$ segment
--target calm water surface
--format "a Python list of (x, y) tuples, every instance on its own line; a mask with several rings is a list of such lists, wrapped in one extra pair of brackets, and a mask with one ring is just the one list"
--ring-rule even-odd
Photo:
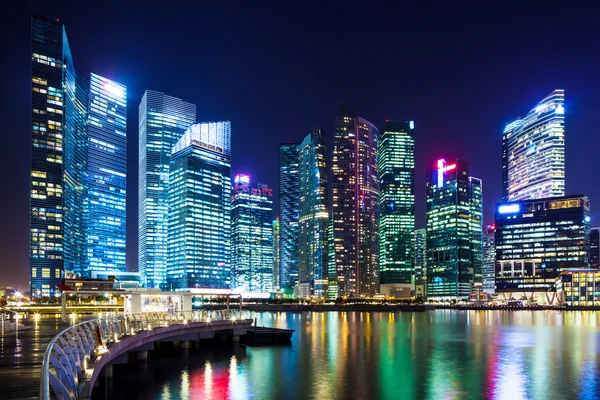
[(156, 355), (145, 365), (128, 365), (115, 367), (115, 380), (94, 390), (94, 398), (125, 399), (135, 398), (172, 400), (213, 398), (218, 399), (478, 399), (600, 399), (600, 312), (516, 311), (469, 311), (440, 310), (420, 313), (391, 313), (339, 312), (298, 314), (292, 313), (255, 313), (259, 325), (296, 329), (291, 345), (273, 347), (203, 348), (185, 353), (173, 351)]

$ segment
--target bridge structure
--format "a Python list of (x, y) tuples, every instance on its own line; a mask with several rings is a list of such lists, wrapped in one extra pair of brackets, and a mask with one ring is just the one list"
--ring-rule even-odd
[(230, 337), (233, 342), (238, 342), (240, 335), (244, 335), (254, 320), (247, 318), (245, 312), (239, 309), (224, 309), (222, 310), (206, 310), (163, 313), (147, 313), (107, 316), (78, 323), (63, 330), (50, 341), (43, 358), (39, 395), (41, 400), (49, 400), (55, 398), (60, 400), (89, 399), (100, 374), (112, 377), (112, 364), (125, 362), (134, 354), (135, 359), (144, 362), (147, 358), (147, 351), (153, 349), (155, 342), (168, 341), (179, 341), (182, 346), (188, 347), (191, 341), (213, 338), (217, 335), (224, 339)]

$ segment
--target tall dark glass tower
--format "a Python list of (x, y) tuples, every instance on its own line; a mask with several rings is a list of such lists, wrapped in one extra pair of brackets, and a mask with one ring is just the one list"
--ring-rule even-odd
[(335, 135), (333, 141), (332, 176), (332, 211), (336, 267), (334, 274), (329, 276), (329, 285), (337, 286), (337, 296), (371, 296), (379, 292), (379, 231), (378, 227), (379, 215), (379, 181), (377, 160), (378, 138), (378, 130), (374, 125), (340, 102), (338, 106)]
[(138, 184), (139, 196), (138, 233), (139, 237), (138, 246), (138, 270), (146, 280), (146, 286), (153, 288), (158, 287), (166, 281), (168, 226), (168, 217), (169, 213), (168, 202), (169, 166), (172, 148), (182, 136), (186, 129), (196, 121), (196, 106), (161, 92), (147, 90), (142, 98), (139, 108), (139, 177)]
[(75, 88), (75, 73), (64, 25), (58, 21), (33, 14), (31, 24), (31, 60), (32, 82), (31, 115), (31, 132), (30, 213), (30, 264), (31, 292), (33, 296), (54, 296), (57, 284), (61, 283), (64, 265), (64, 250), (63, 246), (64, 230), (64, 193), (63, 174), (65, 121), (67, 114), (65, 108), (65, 87)]
[(379, 172), (380, 194), (379, 202), (380, 216), (379, 226), (380, 246), (380, 265), (381, 293), (390, 296), (398, 295), (404, 297), (410, 297), (414, 281), (414, 269), (412, 251), (412, 237), (415, 225), (414, 214), (414, 166), (415, 162), (414, 145), (414, 121), (398, 122), (387, 121), (380, 133), (379, 142)]
[(195, 124), (190, 127), (172, 149), (170, 168), (169, 187), (168, 243), (167, 284), (169, 289), (178, 290), (194, 288), (230, 288), (230, 282), (231, 180), (230, 182), (231, 160), (230, 144), (231, 126), (230, 122), (212, 122)]
[(328, 223), (329, 219), (328, 206), (328, 172), (326, 164), (326, 148), (324, 132), (315, 128), (303, 141), (300, 146), (299, 174), (300, 178), (299, 225), (299, 285), (305, 286), (306, 290), (301, 289), (296, 292), (318, 297), (327, 297), (328, 247)]
[(450, 163), (440, 158), (436, 163), (436, 167), (427, 170), (427, 180), (426, 237), (427, 243), (427, 296), (451, 299), (470, 295), (481, 282), (482, 250), (482, 188), (480, 179), (469, 177), (468, 163), (460, 160)]
[(282, 289), (290, 291), (294, 286), (298, 280), (298, 230), (299, 208), (299, 173), (298, 169), (299, 161), (299, 144), (295, 143), (282, 143), (279, 149), (279, 182), (280, 204), (279, 208), (280, 224), (280, 285)]

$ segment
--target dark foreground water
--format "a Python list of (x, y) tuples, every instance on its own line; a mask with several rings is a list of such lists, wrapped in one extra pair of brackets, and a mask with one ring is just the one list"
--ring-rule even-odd
[(368, 399), (600, 399), (600, 312), (518, 311), (471, 311), (440, 310), (420, 313), (379, 313), (339, 312), (298, 314), (290, 313), (257, 313), (258, 325), (296, 329), (291, 346), (251, 347), (240, 346), (236, 349), (204, 346), (187, 354), (176, 349), (156, 352), (147, 364), (115, 366), (115, 380), (106, 384), (102, 383), (94, 392), (95, 399), (166, 399)]

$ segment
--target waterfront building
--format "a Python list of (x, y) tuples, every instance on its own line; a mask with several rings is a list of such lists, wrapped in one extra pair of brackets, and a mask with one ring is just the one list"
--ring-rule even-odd
[(207, 288), (228, 289), (230, 285), (231, 182), (231, 124), (227, 121), (195, 124), (189, 127), (173, 148), (170, 162), (168, 235), (167, 286), (172, 290), (185, 290), (193, 288)]
[(435, 168), (428, 168), (427, 175), (426, 238), (427, 244), (427, 296), (449, 299), (454, 299), (469, 296), (481, 284), (482, 250), (482, 185), (480, 179), (469, 176), (468, 163), (460, 159), (448, 164), (443, 158), (436, 162)]
[(172, 148), (182, 136), (186, 129), (196, 122), (196, 106), (192, 104), (158, 91), (146, 90), (139, 105), (138, 198), (138, 270), (146, 280), (147, 288), (157, 288), (166, 283), (169, 201), (169, 174)]
[(31, 292), (33, 296), (50, 296), (58, 293), (55, 288), (61, 283), (65, 270), (89, 277), (91, 270), (125, 271), (126, 141), (126, 87), (94, 73), (84, 80), (75, 70), (64, 26), (59, 21), (40, 16), (32, 15), (32, 100), (30, 222), (30, 266)]
[(592, 307), (596, 307), (600, 306), (600, 271), (596, 270), (575, 270), (571, 271), (565, 271), (561, 272), (556, 282), (556, 294), (558, 303), (569, 306)]
[(280, 282), (280, 227), (279, 216), (273, 222), (273, 291), (279, 292), (281, 287)]
[(373, 296), (379, 292), (379, 178), (377, 160), (378, 144), (378, 130), (374, 125), (340, 102), (337, 110), (335, 134), (333, 140), (332, 175), (332, 212), (334, 235), (334, 246), (336, 267), (334, 274), (329, 276), (329, 285), (337, 286), (337, 296), (358, 297)]
[(89, 270), (112, 271), (126, 271), (126, 219), (127, 125), (127, 90), (125, 86), (95, 74), (90, 74), (90, 82), (87, 130), (88, 134), (87, 185), (87, 222), (86, 243), (88, 269), (83, 276), (89, 276)]
[(256, 187), (250, 187), (250, 175), (236, 174), (234, 181), (234, 186), (231, 204), (231, 218), (232, 224), (231, 233), (231, 258), (232, 264), (231, 279), (231, 288), (236, 292), (260, 292), (265, 293), (273, 291), (273, 240), (272, 217), (273, 211), (272, 192), (267, 185), (257, 183)]
[(309, 288), (300, 292), (303, 296), (327, 297), (328, 289), (327, 275), (328, 271), (328, 228), (329, 224), (328, 201), (328, 171), (326, 163), (326, 149), (325, 136), (322, 130), (315, 128), (302, 142), (299, 148), (299, 174), (300, 178), (299, 193), (299, 257), (298, 261), (299, 271), (299, 284)]
[(414, 257), (412, 253), (412, 242), (415, 225), (414, 210), (415, 203), (414, 190), (414, 170), (415, 164), (414, 141), (414, 121), (398, 122), (387, 121), (380, 132), (378, 147), (378, 160), (380, 193), (379, 202), (380, 217), (379, 222), (379, 237), (380, 292), (386, 296), (410, 298), (413, 290), (415, 277), (414, 266)]
[(483, 242), (483, 262), (482, 271), (483, 291), (486, 293), (491, 294), (495, 293), (495, 259), (496, 255), (495, 244), (495, 225), (488, 225), (485, 230)]
[(536, 199), (498, 204), (496, 208), (495, 221), (496, 268), (495, 287), (501, 298), (533, 298), (542, 303), (550, 302), (550, 297), (555, 295), (555, 282), (561, 272), (589, 269), (590, 227), (590, 215), (589, 200), (584, 195), (576, 195), (541, 199)]
[(590, 263), (590, 267), (593, 269), (600, 269), (600, 228), (596, 227), (591, 229), (590, 234), (590, 255), (589, 259)]
[(503, 135), (502, 169), (503, 173), (503, 199), (504, 202), (565, 196), (565, 181), (564, 90), (556, 89), (529, 111), (523, 119), (519, 119), (507, 125), (504, 130)]
[(63, 241), (64, 237), (63, 158), (63, 143), (66, 114), (64, 87), (75, 87), (75, 72), (65, 29), (62, 23), (56, 20), (32, 14), (31, 25), (31, 66), (32, 80), (30, 148), (31, 165), (30, 176), (30, 248), (29, 258), (31, 293), (36, 296), (53, 296), (56, 292), (56, 285), (60, 285), (63, 277), (64, 263)]
[(418, 229), (413, 232), (413, 251), (412, 253), (414, 257), (414, 293), (415, 297), (420, 296), (426, 299), (427, 293), (427, 264), (426, 229)]
[(298, 243), (299, 196), (299, 143), (281, 143), (279, 150), (279, 185), (280, 203), (279, 207), (280, 225), (280, 239), (279, 243), (280, 247), (280, 287), (290, 293), (293, 289), (298, 280), (298, 256), (299, 252)]

